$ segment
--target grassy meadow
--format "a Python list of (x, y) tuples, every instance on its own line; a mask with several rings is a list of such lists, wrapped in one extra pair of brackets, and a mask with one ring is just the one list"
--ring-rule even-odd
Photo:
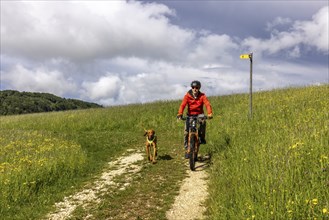
[[(129, 149), (144, 151), (145, 138), (143, 135), (146, 128), (155, 128), (159, 133), (158, 138), (161, 143), (159, 147), (159, 157), (165, 158), (161, 162), (169, 165), (162, 166), (154, 166), (154, 170), (163, 169), (160, 175), (167, 175), (171, 172), (173, 179), (162, 194), (168, 197), (167, 201), (172, 201), (179, 188), (179, 181), (186, 175), (183, 166), (178, 166), (175, 161), (168, 160), (176, 155), (175, 151), (182, 150), (179, 144), (183, 134), (183, 123), (177, 123), (176, 119), (177, 107), (178, 102), (161, 102), (149, 104), (121, 106), (97, 109), (32, 114), (0, 117), (1, 122), (0, 139), (0, 216), (4, 219), (38, 219), (47, 213), (55, 202), (61, 201), (63, 197), (81, 189), (88, 181), (92, 181), (96, 175), (100, 174), (109, 161), (121, 155)], [(100, 219), (107, 217), (101, 214), (96, 215)], [(121, 194), (114, 200), (120, 202)], [(110, 204), (123, 208), (122, 204)], [(158, 176), (160, 171), (154, 171), (154, 175)], [(138, 191), (137, 185), (131, 187)], [(151, 195), (151, 186), (147, 189)], [(173, 194), (167, 194), (171, 189)], [(175, 172), (170, 171), (176, 167)], [(128, 194), (123, 196), (128, 199)], [(158, 205), (159, 201), (153, 202)]]
[[(54, 203), (80, 188), (102, 170), (107, 163), (130, 149), (144, 150), (143, 128), (154, 128), (157, 132), (159, 144), (159, 162), (153, 166), (145, 165), (140, 178), (125, 191), (107, 197), (101, 207), (93, 208), (93, 215), (100, 219), (115, 217), (120, 210), (131, 209), (131, 219), (153, 219), (151, 213), (157, 212), (156, 219), (165, 219), (165, 213), (170, 207), (188, 168), (183, 158), (183, 123), (178, 123), (175, 117), (180, 103), (180, 100), (136, 105), (119, 106), (102, 109), (97, 109), (0, 117), (0, 216), (5, 219), (40, 219), (51, 209)], [(207, 208), (206, 217), (210, 219), (329, 219), (329, 85), (300, 88), (292, 88), (254, 93), (253, 99), (253, 120), (248, 120), (249, 100), (248, 94), (240, 94), (216, 97), (209, 97), (214, 110), (214, 119), (207, 122), (207, 145), (202, 145), (201, 154), (208, 153), (212, 155), (209, 181), (209, 198), (206, 203)], [(149, 197), (157, 207), (143, 208), (131, 206), (127, 201), (133, 200), (142, 206)], [(83, 218), (84, 212), (76, 213), (76, 219)], [(150, 179), (154, 179), (157, 184), (151, 184)], [(149, 184), (146, 190), (140, 186)]]
[(278, 90), (256, 93), (254, 97), (253, 119), (249, 122), (246, 118), (248, 106), (247, 95), (228, 96), (215, 98), (211, 101), (218, 103), (220, 119), (215, 129), (212, 129), (211, 137), (213, 156), (213, 163), (210, 173), (210, 197), (207, 204), (210, 219), (329, 219), (329, 104), (329, 90), (328, 86)]

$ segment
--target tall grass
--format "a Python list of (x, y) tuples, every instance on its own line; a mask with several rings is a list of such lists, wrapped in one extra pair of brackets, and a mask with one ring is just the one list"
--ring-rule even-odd
[(100, 109), (83, 110), (51, 113), (47, 113), (0, 117), (0, 143), (0, 216), (5, 219), (35, 219), (45, 214), (54, 202), (62, 198), (64, 193), (67, 194), (83, 185), (83, 181), (90, 179), (97, 173), (101, 171), (105, 164), (113, 158), (121, 154), (129, 148), (142, 149), (144, 128), (155, 128), (160, 125), (156, 130), (169, 136), (176, 124), (167, 118), (173, 119), (176, 114), (176, 108), (177, 104), (164, 102), (150, 104), (122, 106)]
[(213, 107), (220, 109), (221, 116), (217, 125), (218, 131), (211, 131), (213, 144), (212, 149), (214, 156), (211, 172), (210, 197), (208, 202), (211, 219), (314, 219), (329, 218), (329, 119), (329, 86), (279, 90), (254, 94), (254, 116), (252, 120), (247, 120), (248, 106), (248, 95), (236, 95), (212, 99), (213, 103), (219, 103)]
[[(207, 123), (207, 145), (201, 145), (201, 153), (212, 153), (209, 188), (210, 196), (207, 202), (207, 214), (210, 219), (300, 219), (329, 218), (329, 129), (329, 87), (327, 86), (296, 88), (255, 93), (253, 103), (253, 120), (248, 119), (248, 95), (243, 94), (218, 97), (210, 97), (213, 106), (215, 118)], [(155, 166), (167, 166), (174, 178), (160, 177), (169, 173), (154, 173), (157, 178), (174, 181), (165, 185), (178, 186), (183, 170), (174, 167), (184, 163), (173, 149), (181, 148), (183, 156), (183, 131), (184, 123), (177, 123), (175, 117), (181, 101), (170, 101), (136, 105), (120, 106), (108, 108), (39, 114), (0, 117), (0, 216), (4, 219), (36, 219), (45, 214), (55, 202), (80, 187), (97, 173), (101, 172), (105, 164), (130, 148), (144, 150), (143, 141), (143, 129), (153, 128), (157, 130), (160, 156), (173, 158), (159, 163)], [(173, 195), (167, 195), (165, 202), (160, 195), (154, 195), (160, 205), (173, 200)], [(136, 184), (133, 188), (137, 190), (142, 197), (144, 192)], [(121, 201), (135, 196), (126, 195)], [(118, 208), (123, 206), (119, 204), (113, 204)], [(109, 213), (105, 210), (99, 216)], [(141, 196), (139, 202), (145, 201)], [(153, 216), (146, 213), (145, 216)]]
[(37, 194), (44, 189), (45, 186), (50, 185), (54, 182), (60, 179), (68, 179), (76, 173), (81, 171), (81, 169), (86, 162), (86, 156), (79, 145), (73, 142), (51, 136), (40, 132), (31, 131), (12, 130), (14, 131), (1, 132), (6, 138), (0, 137), (0, 144), (1, 148), (0, 155), (0, 214), (5, 210), (9, 210), (23, 204), (29, 203), (35, 199)]

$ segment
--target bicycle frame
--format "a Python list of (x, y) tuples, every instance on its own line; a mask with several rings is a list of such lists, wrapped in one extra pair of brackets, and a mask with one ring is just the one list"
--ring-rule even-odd
[(190, 168), (192, 171), (195, 170), (195, 162), (197, 159), (198, 154), (200, 145), (200, 143), (199, 139), (200, 139), (199, 135), (200, 123), (208, 118), (207, 117), (206, 115), (200, 114), (201, 115), (188, 116), (185, 118), (182, 119), (184, 120), (188, 120), (189, 126), (189, 131), (188, 129), (189, 134), (188, 139), (188, 147), (187, 152), (189, 156), (190, 164)]
[(199, 129), (200, 125), (197, 120), (197, 117), (191, 117), (193, 118), (189, 118), (189, 130), (188, 147), (188, 153), (190, 153), (191, 139), (195, 138), (194, 139), (195, 143), (197, 143), (194, 150), (196, 154), (198, 151), (199, 145), (200, 147), (199, 140)]

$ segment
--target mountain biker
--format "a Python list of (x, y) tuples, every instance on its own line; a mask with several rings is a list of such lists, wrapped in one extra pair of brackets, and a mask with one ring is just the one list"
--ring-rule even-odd
[[(188, 106), (188, 111), (187, 115), (190, 116), (202, 114), (204, 113), (203, 107), (205, 104), (207, 111), (209, 120), (210, 119), (212, 118), (212, 108), (210, 103), (208, 99), (205, 94), (200, 91), (201, 85), (200, 81), (195, 80), (191, 82), (191, 88), (185, 95), (182, 101), (178, 111), (177, 117), (178, 119), (182, 119), (183, 113), (186, 106), (187, 104)], [(205, 136), (206, 128), (206, 121), (204, 121), (200, 126), (200, 144), (206, 144)], [(188, 142), (189, 120), (186, 120), (184, 131), (184, 145), (186, 151), (187, 149)]]

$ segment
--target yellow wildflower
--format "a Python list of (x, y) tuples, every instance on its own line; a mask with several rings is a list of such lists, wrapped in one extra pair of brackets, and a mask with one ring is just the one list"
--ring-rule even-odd
[(317, 205), (318, 203), (318, 198), (317, 200), (316, 198), (312, 200), (312, 204), (314, 205)]
[(328, 213), (328, 209), (327, 208), (323, 208), (323, 211), (322, 209), (323, 214), (327, 214)]
[(289, 149), (294, 149), (298, 147), (299, 147), (305, 143), (302, 142), (296, 142), (295, 144), (289, 147)]

